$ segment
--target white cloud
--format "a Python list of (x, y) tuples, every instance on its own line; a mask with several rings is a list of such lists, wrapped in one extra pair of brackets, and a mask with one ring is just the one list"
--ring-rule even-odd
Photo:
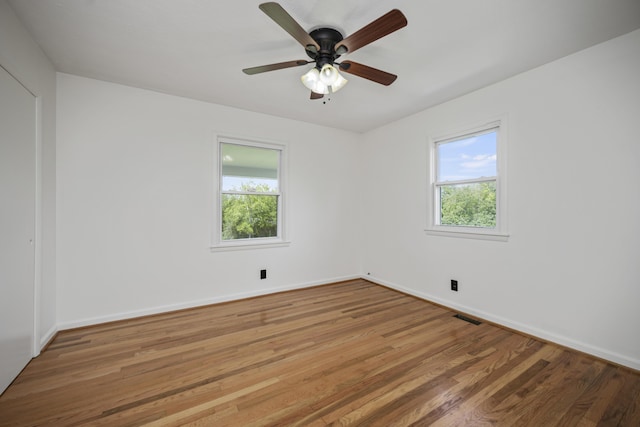
[[(475, 169), (484, 168), (490, 165), (495, 164), (497, 157), (495, 154), (481, 154), (473, 157), (473, 161), (462, 162), (461, 166), (466, 169)], [(471, 157), (468, 156), (463, 156), (463, 159), (467, 159)]]

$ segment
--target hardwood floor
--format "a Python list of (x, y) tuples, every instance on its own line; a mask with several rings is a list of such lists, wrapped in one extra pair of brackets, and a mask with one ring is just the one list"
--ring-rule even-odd
[(347, 282), (160, 315), (61, 332), (45, 352), (31, 362), (0, 398), (0, 426), (80, 426), (191, 425), (195, 426), (328, 425), (431, 426), (640, 426), (640, 374), (605, 362), (484, 323), (478, 326), (453, 317), (453, 312), (359, 279)]

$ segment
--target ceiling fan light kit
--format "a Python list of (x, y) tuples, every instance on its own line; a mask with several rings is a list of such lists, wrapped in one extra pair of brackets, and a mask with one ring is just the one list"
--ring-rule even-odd
[(346, 85), (347, 81), (338, 70), (338, 66), (342, 71), (385, 85), (390, 85), (398, 76), (368, 66), (351, 61), (335, 62), (340, 56), (354, 51), (407, 25), (406, 17), (399, 10), (395, 9), (377, 19), (346, 38), (338, 31), (329, 27), (318, 28), (308, 33), (277, 3), (273, 2), (260, 4), (259, 8), (300, 43), (311, 60), (295, 60), (243, 69), (244, 73), (251, 75), (281, 69), (305, 65), (311, 63), (316, 64), (301, 77), (302, 84), (311, 91), (310, 99), (319, 99), (328, 94), (336, 92)]
[(315, 67), (312, 68), (300, 78), (304, 86), (315, 93), (324, 95), (336, 92), (346, 85), (348, 80), (343, 77), (333, 65), (329, 64), (325, 64), (320, 71)]

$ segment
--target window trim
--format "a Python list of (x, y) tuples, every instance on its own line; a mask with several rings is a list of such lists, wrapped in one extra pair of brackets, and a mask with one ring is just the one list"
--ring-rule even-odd
[[(287, 146), (284, 144), (240, 137), (218, 135), (215, 140), (214, 157), (214, 192), (215, 198), (214, 202), (212, 242), (210, 248), (211, 252), (220, 251), (267, 248), (284, 247), (291, 245), (287, 239), (287, 200), (286, 196), (287, 190), (287, 182), (286, 175), (288, 167), (287, 152)], [(279, 151), (278, 180), (278, 193), (258, 193), (262, 195), (278, 195), (278, 213), (277, 236), (247, 239), (222, 240), (222, 195), (230, 192), (222, 192), (222, 144), (232, 144)], [(235, 192), (239, 194), (245, 194), (242, 192)]]
[[(507, 130), (506, 117), (501, 117), (481, 124), (446, 133), (438, 136), (432, 136), (428, 138), (428, 153), (429, 159), (428, 163), (430, 174), (429, 178), (427, 208), (427, 225), (424, 232), (429, 235), (499, 241), (508, 241), (507, 214), (506, 160)], [(493, 129), (497, 129), (496, 153), (497, 157), (495, 183), (496, 181), (496, 228), (490, 228), (442, 225), (438, 223), (439, 217), (437, 210), (439, 206), (437, 187), (443, 185), (437, 181), (437, 150), (438, 144), (492, 131)], [(470, 180), (468, 182), (494, 181), (494, 177), (485, 179), (481, 178)], [(459, 184), (465, 182), (461, 180), (452, 183)]]

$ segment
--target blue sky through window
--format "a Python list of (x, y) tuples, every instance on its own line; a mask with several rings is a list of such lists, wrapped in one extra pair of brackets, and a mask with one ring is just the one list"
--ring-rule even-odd
[(441, 182), (446, 181), (454, 181), (472, 179), (476, 179), (482, 177), (493, 177), (497, 175), (497, 169), (496, 162), (497, 132), (493, 131), (486, 133), (472, 136), (444, 143), (440, 143), (437, 147), (438, 165), (438, 173), (437, 180)]

